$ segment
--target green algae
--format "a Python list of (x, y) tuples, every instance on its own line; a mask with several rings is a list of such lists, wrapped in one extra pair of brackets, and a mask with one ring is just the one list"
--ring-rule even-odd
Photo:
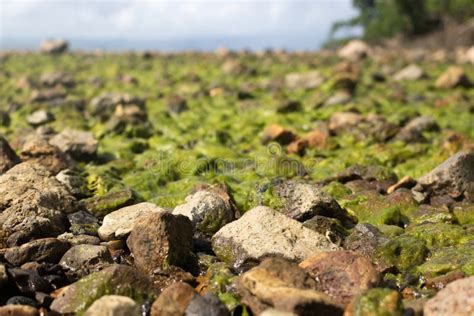
[(456, 225), (440, 222), (442, 223), (429, 223), (411, 226), (406, 229), (406, 235), (411, 236), (423, 241), (430, 250), (434, 248), (460, 245), (468, 242), (474, 240), (474, 236), (466, 231), (463, 227)]
[(427, 277), (433, 277), (445, 274), (458, 269), (465, 273), (466, 275), (470, 276), (474, 275), (474, 243), (470, 243), (462, 245), (455, 248), (451, 247), (439, 248), (432, 252), (431, 256), (422, 264), (418, 266), (416, 270), (423, 275)]
[(382, 243), (378, 246), (376, 255), (380, 260), (389, 265), (395, 266), (400, 271), (404, 271), (415, 267), (423, 263), (429, 252), (423, 241), (413, 237), (405, 235), (401, 235)]
[(404, 315), (402, 302), (400, 294), (396, 291), (390, 289), (380, 288), (375, 288), (367, 291), (358, 296), (351, 305), (352, 315), (357, 316), (400, 316)]

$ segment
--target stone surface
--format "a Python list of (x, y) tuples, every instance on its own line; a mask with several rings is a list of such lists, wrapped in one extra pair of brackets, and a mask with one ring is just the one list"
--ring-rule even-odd
[(75, 280), (89, 274), (100, 270), (114, 262), (106, 246), (92, 245), (85, 245), (76, 245), (69, 249), (62, 257), (58, 263), (67, 271), (68, 278)]
[(92, 99), (90, 106), (90, 111), (93, 116), (98, 116), (101, 120), (105, 120), (111, 117), (115, 111), (116, 107), (119, 105), (135, 105), (140, 108), (144, 108), (144, 100), (126, 93), (113, 92), (111, 93), (104, 93)]
[(435, 87), (443, 89), (448, 89), (457, 87), (461, 86), (463, 87), (467, 87), (471, 86), (471, 82), (462, 68), (458, 66), (451, 66), (442, 74), (438, 78), (435, 83)]
[(19, 163), (20, 163), (20, 159), (15, 152), (10, 146), (7, 140), (2, 136), (0, 136), (0, 175), (4, 173), (15, 165)]
[(349, 251), (343, 250), (342, 251), (324, 252), (317, 253), (301, 262), (299, 266), (307, 271), (314, 279), (318, 281), (318, 289), (329, 295), (337, 301), (347, 305), (353, 297), (363, 291), (376, 286), (379, 281), (379, 274), (373, 265), (370, 260), (360, 255), (355, 254)]
[(193, 233), (193, 228), (191, 223), (187, 217), (180, 215), (173, 215), (167, 212), (158, 212), (142, 218), (135, 224), (127, 240), (127, 245), (134, 257), (134, 263), (137, 268), (145, 273), (150, 273), (159, 268), (164, 268), (173, 265), (186, 269), (192, 267), (193, 253), (192, 255), (193, 243), (192, 239)]
[(0, 306), (0, 315), (5, 316), (39, 316), (40, 314), (37, 308), (31, 306), (25, 305), (7, 305), (5, 306)]
[(77, 235), (83, 234), (96, 235), (99, 228), (99, 223), (98, 219), (87, 212), (83, 211), (77, 211), (79, 212), (72, 213), (67, 215), (70, 225), (69, 230), (73, 233)]
[(54, 120), (54, 116), (50, 113), (46, 111), (42, 110), (39, 110), (32, 113), (27, 117), (27, 121), (30, 125), (35, 126), (37, 126), (45, 124)]
[(217, 193), (207, 190), (201, 190), (185, 198), (186, 203), (178, 206), (173, 210), (173, 214), (177, 215), (179, 214), (188, 217), (191, 221), (195, 229), (206, 235), (211, 236), (227, 223), (231, 222), (234, 218), (234, 213), (230, 205), (223, 200)]
[(280, 144), (281, 145), (287, 145), (293, 141), (297, 138), (295, 134), (289, 130), (284, 128), (283, 127), (276, 124), (273, 124), (269, 126), (263, 131), (262, 142), (262, 143), (266, 144), (270, 142), (276, 142)]
[(338, 55), (339, 57), (353, 61), (358, 61), (365, 58), (369, 55), (370, 51), (370, 47), (364, 42), (360, 40), (352, 40), (344, 46), (338, 51)]
[(439, 130), (439, 126), (433, 118), (425, 116), (420, 116), (413, 119), (399, 131), (395, 137), (395, 139), (404, 141), (408, 143), (411, 142), (419, 142), (424, 141), (423, 132), (437, 131)]
[(81, 201), (85, 209), (95, 216), (101, 217), (106, 215), (111, 212), (128, 205), (133, 204), (135, 198), (132, 189), (127, 188), (116, 191), (108, 192), (107, 194), (96, 196), (82, 200)]
[(6, 270), (6, 268), (4, 264), (0, 264), (0, 291), (8, 282), (8, 276)]
[(61, 257), (69, 248), (69, 244), (54, 238), (45, 238), (43, 239), (39, 239), (14, 247), (8, 248), (5, 254), (5, 259), (14, 266), (19, 266), (24, 263), (32, 261), (57, 263)]
[(28, 297), (24, 296), (11, 296), (7, 301), (5, 305), (26, 305), (31, 306), (37, 308), (38, 306), (37, 302), (34, 300)]
[(82, 176), (80, 174), (77, 170), (67, 169), (63, 169), (56, 175), (56, 179), (64, 185), (68, 189), (71, 194), (77, 198), (82, 198), (88, 196), (89, 192), (87, 185), (86, 179)]
[(158, 295), (158, 289), (153, 286), (150, 281), (131, 267), (123, 265), (113, 265), (100, 271), (87, 276), (72, 284), (61, 291), (59, 296), (55, 299), (51, 305), (51, 310), (58, 313), (68, 314), (71, 313), (82, 313), (95, 301), (104, 295), (121, 295), (129, 297), (133, 299), (138, 303), (143, 302), (146, 298)]
[(383, 236), (383, 235), (375, 226), (368, 224), (362, 224), (358, 223), (354, 228), (350, 235), (345, 239), (344, 244), (344, 248), (355, 252), (362, 255), (371, 260), (376, 257), (377, 250), (380, 244), (384, 243), (389, 241), (389, 239)]
[(84, 314), (84, 316), (137, 316), (141, 315), (139, 306), (134, 300), (130, 298), (125, 296), (115, 295), (105, 295), (98, 299), (88, 308)]
[(285, 84), (287, 88), (292, 89), (311, 89), (315, 88), (319, 86), (324, 82), (324, 78), (319, 71), (308, 71), (310, 72), (296, 73), (290, 73), (285, 76)]
[(40, 52), (50, 54), (59, 54), (63, 53), (67, 51), (69, 45), (68, 42), (62, 39), (48, 39), (43, 41), (42, 41), (40, 45)]
[(57, 147), (62, 151), (72, 156), (73, 158), (78, 160), (89, 159), (94, 156), (97, 150), (98, 145), (98, 141), (94, 137), (92, 133), (90, 132), (83, 131), (66, 128), (58, 134), (53, 137), (49, 142), (53, 145)]
[(431, 192), (433, 192), (438, 195), (443, 194), (449, 194), (454, 196), (458, 196), (468, 190), (472, 190), (471, 186), (474, 181), (474, 150), (467, 150), (465, 151), (461, 151), (452, 156), (434, 169), (420, 178), (418, 179), (418, 183)]
[(418, 80), (424, 77), (425, 75), (424, 71), (418, 66), (414, 64), (410, 64), (396, 73), (392, 78), (396, 81), (411, 81)]
[(220, 259), (237, 267), (260, 260), (267, 256), (281, 256), (293, 260), (302, 260), (314, 252), (322, 250), (335, 250), (339, 247), (332, 243), (324, 236), (305, 227), (300, 223), (268, 207), (259, 206), (248, 211), (239, 219), (223, 227), (213, 236), (212, 241), (213, 250)]
[(74, 87), (75, 83), (74, 79), (70, 74), (62, 72), (44, 72), (46, 73), (42, 73), (39, 79), (40, 82), (43, 86), (50, 87), (60, 86), (68, 88)]
[(281, 311), (287, 312), (291, 312), (298, 315), (313, 315), (317, 313), (319, 315), (342, 315), (341, 305), (322, 292), (316, 291), (317, 287), (317, 283), (302, 269), (295, 264), (280, 258), (270, 258), (264, 260), (260, 265), (248, 271), (241, 275), (237, 282), (237, 289), (242, 298), (242, 302), (250, 307), (253, 313), (258, 314), (269, 308), (274, 308)]
[(474, 314), (474, 277), (473, 276), (463, 279), (457, 280), (448, 284), (444, 289), (439, 292), (424, 305), (424, 316), (458, 315), (470, 315)]
[(57, 236), (58, 239), (62, 241), (67, 242), (72, 246), (83, 244), (97, 245), (101, 242), (99, 238), (95, 236), (85, 235), (75, 235), (71, 233), (64, 233), (62, 234)]
[(8, 273), (10, 280), (15, 286), (20, 293), (30, 295), (36, 292), (50, 293), (53, 289), (50, 283), (40, 275), (37, 271), (17, 268), (11, 268), (13, 269), (8, 269)]
[(0, 222), (2, 225), (0, 228), (0, 247), (19, 245), (32, 239), (32, 238), (56, 236), (64, 232), (67, 227), (67, 222), (65, 213), (69, 212), (75, 208), (75, 200), (69, 193), (55, 178), (50, 176), (49, 172), (42, 166), (27, 162), (16, 165), (6, 173), (0, 177)]
[(165, 212), (165, 210), (152, 203), (146, 202), (136, 204), (121, 208), (105, 216), (102, 224), (98, 230), (98, 233), (101, 239), (106, 241), (126, 238), (132, 230), (135, 223), (141, 219), (153, 213)]

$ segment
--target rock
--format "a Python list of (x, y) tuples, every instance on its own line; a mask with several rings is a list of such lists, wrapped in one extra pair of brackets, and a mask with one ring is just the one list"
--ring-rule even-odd
[(14, 266), (19, 266), (26, 262), (34, 261), (41, 262), (46, 262), (57, 263), (61, 257), (69, 248), (69, 244), (61, 241), (55, 238), (44, 238), (31, 241), (20, 246), (8, 248), (5, 254), (5, 259)]
[(95, 156), (97, 149), (98, 145), (98, 141), (94, 138), (93, 134), (89, 132), (71, 129), (67, 128), (60, 133), (56, 135), (49, 141), (51, 145), (58, 147), (62, 151), (70, 155), (75, 159), (80, 160), (86, 160), (91, 158)]
[(268, 207), (259, 206), (248, 211), (239, 219), (221, 228), (212, 238), (212, 246), (215, 253), (220, 259), (237, 267), (261, 260), (266, 256), (277, 255), (284, 257), (291, 260), (301, 260), (307, 257), (314, 252), (324, 250), (335, 250), (339, 248), (336, 245), (330, 242), (325, 236), (306, 228), (300, 223)]
[(41, 109), (30, 114), (27, 118), (27, 122), (31, 125), (35, 127), (38, 126), (45, 124), (54, 120), (54, 116), (50, 113)]
[(98, 272), (89, 275), (72, 284), (63, 290), (59, 296), (54, 300), (50, 307), (52, 311), (63, 314), (77, 313), (79, 314), (84, 313), (87, 308), (95, 301), (105, 294), (110, 295), (121, 295), (129, 297), (138, 302), (142, 302), (150, 296), (152, 298), (158, 294), (158, 289), (153, 286), (150, 281), (131, 267), (123, 265), (113, 265)]
[(49, 39), (41, 42), (40, 47), (40, 52), (50, 54), (61, 54), (67, 51), (69, 44), (65, 40), (61, 39)]
[(264, 260), (260, 265), (246, 272), (240, 276), (237, 282), (237, 289), (242, 298), (242, 302), (250, 307), (253, 313), (258, 314), (269, 308), (274, 308), (280, 311), (289, 312), (299, 315), (342, 315), (341, 305), (337, 303), (324, 293), (317, 291), (317, 283), (302, 269), (295, 264), (280, 258), (270, 258)]
[(444, 289), (439, 292), (424, 305), (424, 316), (459, 315), (472, 315), (474, 312), (474, 278), (472, 275), (471, 277), (465, 278), (451, 282)]
[(78, 235), (82, 234), (97, 235), (97, 231), (99, 228), (99, 223), (97, 218), (88, 213), (84, 211), (77, 211), (79, 212), (72, 213), (67, 215), (70, 225), (70, 231), (75, 234)]
[(277, 113), (286, 113), (295, 112), (301, 109), (302, 106), (300, 101), (296, 100), (286, 100), (288, 101), (284, 101), (280, 104), (278, 106), (276, 110)]
[(33, 90), (30, 95), (29, 100), (30, 102), (34, 103), (47, 102), (51, 102), (64, 99), (67, 95), (63, 91), (55, 89), (50, 89), (46, 90)]
[(192, 255), (193, 243), (193, 229), (192, 224), (187, 217), (180, 215), (173, 215), (167, 212), (158, 212), (142, 218), (136, 222), (127, 240), (127, 244), (134, 257), (134, 264), (140, 270), (146, 273), (151, 273), (158, 268), (163, 268), (172, 265), (188, 269), (192, 266), (193, 254)]
[(330, 97), (324, 102), (324, 106), (329, 106), (349, 103), (352, 99), (352, 95), (346, 90), (341, 90), (337, 91)]
[(59, 263), (65, 270), (68, 270), (67, 276), (72, 280), (76, 280), (89, 274), (100, 270), (114, 262), (108, 250), (105, 246), (83, 244), (74, 246), (67, 251), (60, 260)]
[(178, 214), (186, 216), (190, 219), (195, 229), (208, 236), (211, 236), (226, 224), (231, 222), (234, 218), (234, 213), (230, 205), (223, 200), (218, 194), (209, 190), (201, 190), (185, 198), (186, 203), (178, 206), (173, 210), (173, 214), (178, 215)]
[(470, 87), (472, 83), (470, 81), (466, 74), (462, 68), (458, 66), (451, 66), (442, 74), (438, 78), (435, 83), (435, 87), (442, 89), (448, 89), (458, 87)]
[(166, 288), (159, 297), (153, 304), (151, 310), (151, 316), (183, 316), (187, 315), (206, 316), (223, 316), (230, 315), (228, 311), (216, 297), (209, 293), (203, 296), (201, 296), (189, 285), (185, 283), (174, 283)]
[(60, 72), (45, 72), (47, 73), (43, 73), (40, 77), (40, 82), (43, 86), (48, 87), (53, 87), (60, 86), (68, 88), (71, 88), (75, 86), (75, 82), (74, 78), (70, 75), (66, 73)]
[(319, 71), (308, 71), (310, 72), (296, 73), (290, 73), (285, 76), (285, 84), (287, 88), (292, 89), (311, 89), (315, 88), (319, 86), (324, 82), (324, 78)]
[(31, 135), (26, 138), (25, 143), (24, 143), (20, 152), (20, 156), (23, 161), (35, 162), (47, 168), (52, 174), (56, 174), (63, 170), (71, 167), (72, 163), (71, 159), (65, 153), (61, 152), (58, 148), (54, 146), (49, 144), (45, 139), (40, 136), (36, 135)]
[(413, 81), (418, 80), (424, 77), (425, 75), (424, 71), (418, 66), (414, 64), (410, 64), (396, 73), (393, 77), (395, 81)]
[(85, 312), (84, 316), (137, 316), (141, 315), (140, 311), (140, 307), (134, 300), (130, 298), (125, 296), (115, 295), (105, 295), (95, 301)]
[(335, 112), (331, 117), (329, 123), (329, 129), (337, 134), (360, 123), (363, 119), (362, 115), (352, 112)]
[(433, 277), (427, 277), (425, 281), (425, 284), (426, 288), (433, 289), (438, 291), (443, 289), (447, 286), (446, 285), (454, 281), (461, 279), (465, 277), (465, 274), (460, 270), (454, 270), (444, 275)]
[(37, 308), (31, 306), (25, 305), (7, 305), (5, 306), (0, 306), (0, 315), (5, 316), (39, 316), (40, 314)]
[(474, 151), (470, 150), (465, 150), (457, 153), (449, 158), (430, 172), (418, 179), (418, 182), (424, 189), (437, 195), (447, 194), (456, 197), (462, 195), (466, 191), (473, 190), (470, 186), (474, 181)]
[(0, 175), (4, 173), (15, 165), (21, 162), (20, 158), (16, 155), (15, 151), (11, 148), (6, 139), (2, 136), (0, 136)]
[(126, 93), (104, 93), (92, 99), (90, 106), (90, 111), (93, 116), (97, 116), (103, 121), (111, 117), (116, 110), (116, 106), (120, 105), (125, 106), (136, 106), (141, 109), (143, 109), (145, 105), (145, 101), (142, 99), (131, 95)]
[(101, 242), (99, 238), (95, 236), (85, 235), (74, 235), (71, 233), (64, 233), (56, 237), (62, 241), (67, 242), (72, 246), (74, 246), (82, 244), (97, 245)]
[(332, 297), (336, 301), (347, 305), (353, 297), (363, 291), (376, 286), (379, 281), (379, 274), (369, 259), (345, 250), (331, 252), (319, 252), (300, 263), (299, 266), (307, 271), (318, 283), (318, 289)]
[(294, 181), (283, 181), (272, 188), (273, 192), (281, 202), (281, 207), (277, 209), (284, 214), (293, 219), (300, 221), (304, 221), (310, 219), (316, 215), (320, 215), (339, 219), (342, 221), (347, 221), (349, 216), (332, 197), (312, 184)]
[(332, 242), (337, 245), (342, 245), (343, 241), (348, 233), (345, 227), (341, 223), (338, 219), (326, 217), (324, 216), (316, 215), (308, 220), (303, 222), (303, 226), (321, 234), (325, 236)]
[(354, 180), (361, 179), (367, 181), (386, 181), (393, 182), (397, 181), (397, 177), (395, 173), (389, 168), (378, 165), (362, 165), (356, 164), (347, 168), (338, 174), (337, 173), (336, 179), (341, 182), (344, 183)]
[(405, 176), (396, 183), (390, 186), (387, 190), (387, 194), (390, 194), (401, 188), (407, 188), (409, 189), (416, 185), (416, 180), (415, 180), (409, 176)]
[(6, 268), (4, 264), (0, 264), (0, 291), (8, 282), (8, 276), (6, 270)]
[(56, 178), (60, 183), (64, 185), (73, 196), (77, 198), (83, 198), (89, 195), (90, 193), (87, 187), (87, 183), (83, 176), (80, 175), (79, 172), (71, 169), (64, 169), (59, 172), (56, 176)]
[(187, 100), (177, 95), (171, 95), (166, 101), (166, 106), (169, 112), (174, 113), (180, 113), (185, 111), (188, 109)]
[(353, 61), (358, 61), (367, 57), (370, 53), (370, 47), (364, 42), (360, 40), (351, 40), (338, 51), (338, 55), (339, 57)]
[(395, 137), (395, 139), (404, 141), (408, 143), (413, 142), (420, 142), (424, 141), (423, 132), (437, 131), (440, 129), (438, 124), (433, 118), (424, 116), (420, 116), (413, 119), (406, 125), (401, 129)]
[(263, 131), (262, 141), (263, 145), (273, 141), (278, 143), (281, 145), (287, 145), (296, 139), (297, 137), (293, 132), (278, 125), (274, 124), (273, 124), (269, 126)]
[(132, 230), (135, 223), (143, 218), (154, 213), (166, 212), (165, 210), (152, 203), (144, 202), (122, 208), (106, 215), (103, 220), (102, 224), (98, 230), (98, 233), (101, 239), (107, 241), (117, 239), (123, 239), (127, 237)]
[(345, 308), (344, 316), (376, 316), (381, 315), (402, 316), (404, 315), (402, 302), (400, 294), (397, 291), (385, 288), (374, 288), (376, 289), (371, 289), (355, 297), (351, 303)]
[(379, 245), (385, 242), (389, 242), (389, 239), (383, 236), (381, 232), (375, 226), (368, 224), (362, 224), (358, 223), (354, 228), (349, 236), (345, 239), (344, 244), (344, 248), (355, 252), (364, 256), (370, 260), (376, 257), (377, 250)]
[(7, 301), (5, 305), (24, 305), (31, 306), (37, 308), (38, 306), (37, 302), (34, 300), (28, 297), (22, 296), (11, 296)]
[(100, 196), (96, 196), (86, 199), (82, 200), (83, 205), (86, 210), (96, 216), (104, 216), (111, 212), (128, 205), (133, 204), (135, 198), (132, 189), (127, 188), (116, 191), (108, 192), (109, 193)]
[(22, 244), (34, 238), (56, 236), (64, 232), (67, 227), (67, 221), (65, 213), (69, 212), (75, 208), (75, 200), (59, 182), (55, 178), (50, 176), (49, 172), (44, 167), (33, 163), (25, 162), (15, 166), (0, 177), (0, 223), (2, 223), (0, 234), (0, 248)]
[(30, 295), (34, 294), (36, 292), (50, 293), (53, 289), (49, 282), (45, 279), (39, 275), (37, 271), (15, 268), (11, 268), (13, 269), (8, 269), (9, 280), (13, 283), (20, 293)]

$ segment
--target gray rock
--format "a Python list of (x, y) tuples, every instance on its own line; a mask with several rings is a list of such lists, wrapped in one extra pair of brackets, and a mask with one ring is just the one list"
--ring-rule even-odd
[(425, 72), (418, 66), (414, 64), (410, 64), (396, 73), (393, 77), (395, 81), (413, 81), (418, 80), (424, 77), (425, 76)]
[(203, 296), (195, 295), (191, 300), (186, 310), (186, 315), (192, 316), (196, 315), (205, 316), (224, 316), (231, 315), (227, 309), (224, 304), (220, 301), (218, 297), (213, 294), (207, 291)]
[(47, 73), (43, 73), (40, 77), (40, 83), (44, 86), (49, 87), (62, 86), (67, 88), (71, 88), (75, 85), (75, 81), (73, 77), (69, 74), (61, 72), (45, 72)]
[(309, 71), (311, 72), (295, 73), (290, 73), (285, 76), (285, 84), (287, 88), (292, 89), (312, 89), (317, 87), (323, 83), (325, 78), (321, 75), (319, 71)]
[(237, 267), (260, 260), (268, 256), (281, 256), (291, 260), (302, 260), (314, 252), (322, 250), (335, 250), (340, 248), (328, 240), (325, 236), (306, 228), (300, 223), (268, 207), (260, 206), (248, 211), (239, 219), (221, 228), (212, 238), (212, 246), (215, 253), (220, 259)]
[(76, 235), (85, 234), (92, 235), (96, 235), (99, 228), (99, 223), (98, 219), (89, 213), (82, 211), (77, 212), (73, 213), (67, 215), (70, 225), (70, 231)]
[(85, 312), (84, 316), (141, 316), (140, 307), (134, 300), (130, 298), (125, 296), (115, 295), (105, 295), (95, 301)]
[(102, 225), (98, 230), (98, 233), (101, 239), (106, 241), (126, 238), (132, 230), (135, 223), (141, 219), (153, 213), (165, 212), (165, 210), (152, 203), (144, 202), (133, 205), (124, 207), (109, 214), (104, 217)]
[(95, 236), (85, 235), (75, 235), (71, 233), (66, 232), (56, 237), (60, 240), (66, 242), (67, 242), (72, 246), (80, 245), (83, 244), (94, 245), (98, 245), (100, 244), (100, 240), (99, 238)]
[(474, 151), (470, 150), (464, 150), (466, 151), (461, 151), (452, 156), (427, 174), (418, 179), (418, 183), (426, 190), (436, 195), (447, 194), (454, 196), (458, 196), (468, 191), (473, 189), (474, 177)]
[(348, 91), (344, 90), (340, 90), (336, 92), (335, 93), (335, 94), (330, 97), (324, 102), (324, 106), (328, 106), (341, 104), (345, 104), (351, 101), (352, 100), (352, 96)]
[(88, 245), (84, 244), (74, 246), (65, 253), (60, 260), (59, 263), (65, 270), (69, 270), (67, 274), (70, 279), (78, 279), (87, 275), (93, 272), (96, 272), (113, 263), (113, 261), (107, 247), (96, 245)]
[(24, 263), (33, 261), (44, 262), (57, 263), (61, 257), (69, 248), (69, 244), (54, 238), (45, 238), (32, 241), (24, 244), (20, 246), (8, 248), (5, 253), (5, 259), (14, 266), (19, 266)]
[(407, 142), (419, 142), (424, 141), (423, 132), (435, 131), (439, 130), (439, 126), (433, 118), (425, 116), (421, 116), (413, 119), (406, 125), (401, 129), (395, 137), (395, 139), (400, 140)]
[(0, 136), (0, 175), (4, 173), (15, 165), (21, 162), (20, 158), (19, 158), (15, 152), (10, 146), (7, 141), (3, 136)]
[(67, 128), (60, 133), (56, 135), (50, 140), (50, 144), (56, 146), (62, 151), (69, 154), (75, 159), (79, 160), (92, 158), (96, 153), (98, 146), (98, 141), (94, 138), (93, 134), (89, 132), (71, 129)]
[(207, 235), (211, 236), (227, 223), (231, 222), (234, 218), (234, 213), (232, 209), (218, 194), (211, 191), (202, 190), (186, 197), (186, 203), (178, 206), (173, 210), (173, 214), (177, 215), (179, 214), (188, 217), (191, 221), (195, 229)]
[(74, 197), (80, 198), (88, 196), (90, 193), (87, 187), (86, 179), (77, 172), (71, 169), (63, 169), (56, 175), (56, 179), (64, 185)]
[(73, 211), (76, 205), (76, 201), (62, 185), (43, 167), (35, 163), (24, 162), (13, 167), (6, 173), (0, 177), (0, 247), (19, 245), (34, 238), (56, 236), (66, 231), (67, 225), (66, 213)]
[(365, 58), (370, 54), (371, 50), (369, 46), (364, 42), (360, 40), (351, 40), (338, 51), (338, 55), (339, 57), (353, 61), (357, 61), (361, 60)]
[(474, 276), (454, 281), (448, 284), (444, 289), (439, 292), (424, 305), (423, 316), (463, 315), (474, 315)]
[(117, 105), (135, 105), (142, 109), (143, 109), (145, 104), (144, 100), (126, 93), (121, 93), (114, 92), (110, 93), (104, 93), (92, 99), (90, 106), (90, 111), (93, 116), (97, 116), (103, 120), (110, 118), (114, 113)]
[(41, 42), (40, 47), (40, 52), (50, 54), (59, 54), (63, 53), (67, 51), (69, 45), (68, 42), (62, 39), (49, 39)]
[(50, 113), (44, 110), (39, 110), (32, 113), (27, 117), (27, 121), (30, 125), (35, 126), (39, 126), (45, 124), (54, 120), (54, 116)]

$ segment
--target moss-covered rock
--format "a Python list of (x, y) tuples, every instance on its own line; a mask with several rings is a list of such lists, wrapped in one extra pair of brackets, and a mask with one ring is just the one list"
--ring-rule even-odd
[(400, 316), (404, 315), (402, 302), (400, 294), (396, 291), (384, 288), (374, 288), (376, 289), (371, 289), (356, 297), (346, 309), (345, 315), (354, 316)]
[(428, 250), (423, 241), (413, 237), (405, 235), (401, 235), (380, 244), (378, 248), (378, 257), (387, 264), (395, 266), (398, 270), (403, 271), (413, 268), (422, 263), (428, 254)]

